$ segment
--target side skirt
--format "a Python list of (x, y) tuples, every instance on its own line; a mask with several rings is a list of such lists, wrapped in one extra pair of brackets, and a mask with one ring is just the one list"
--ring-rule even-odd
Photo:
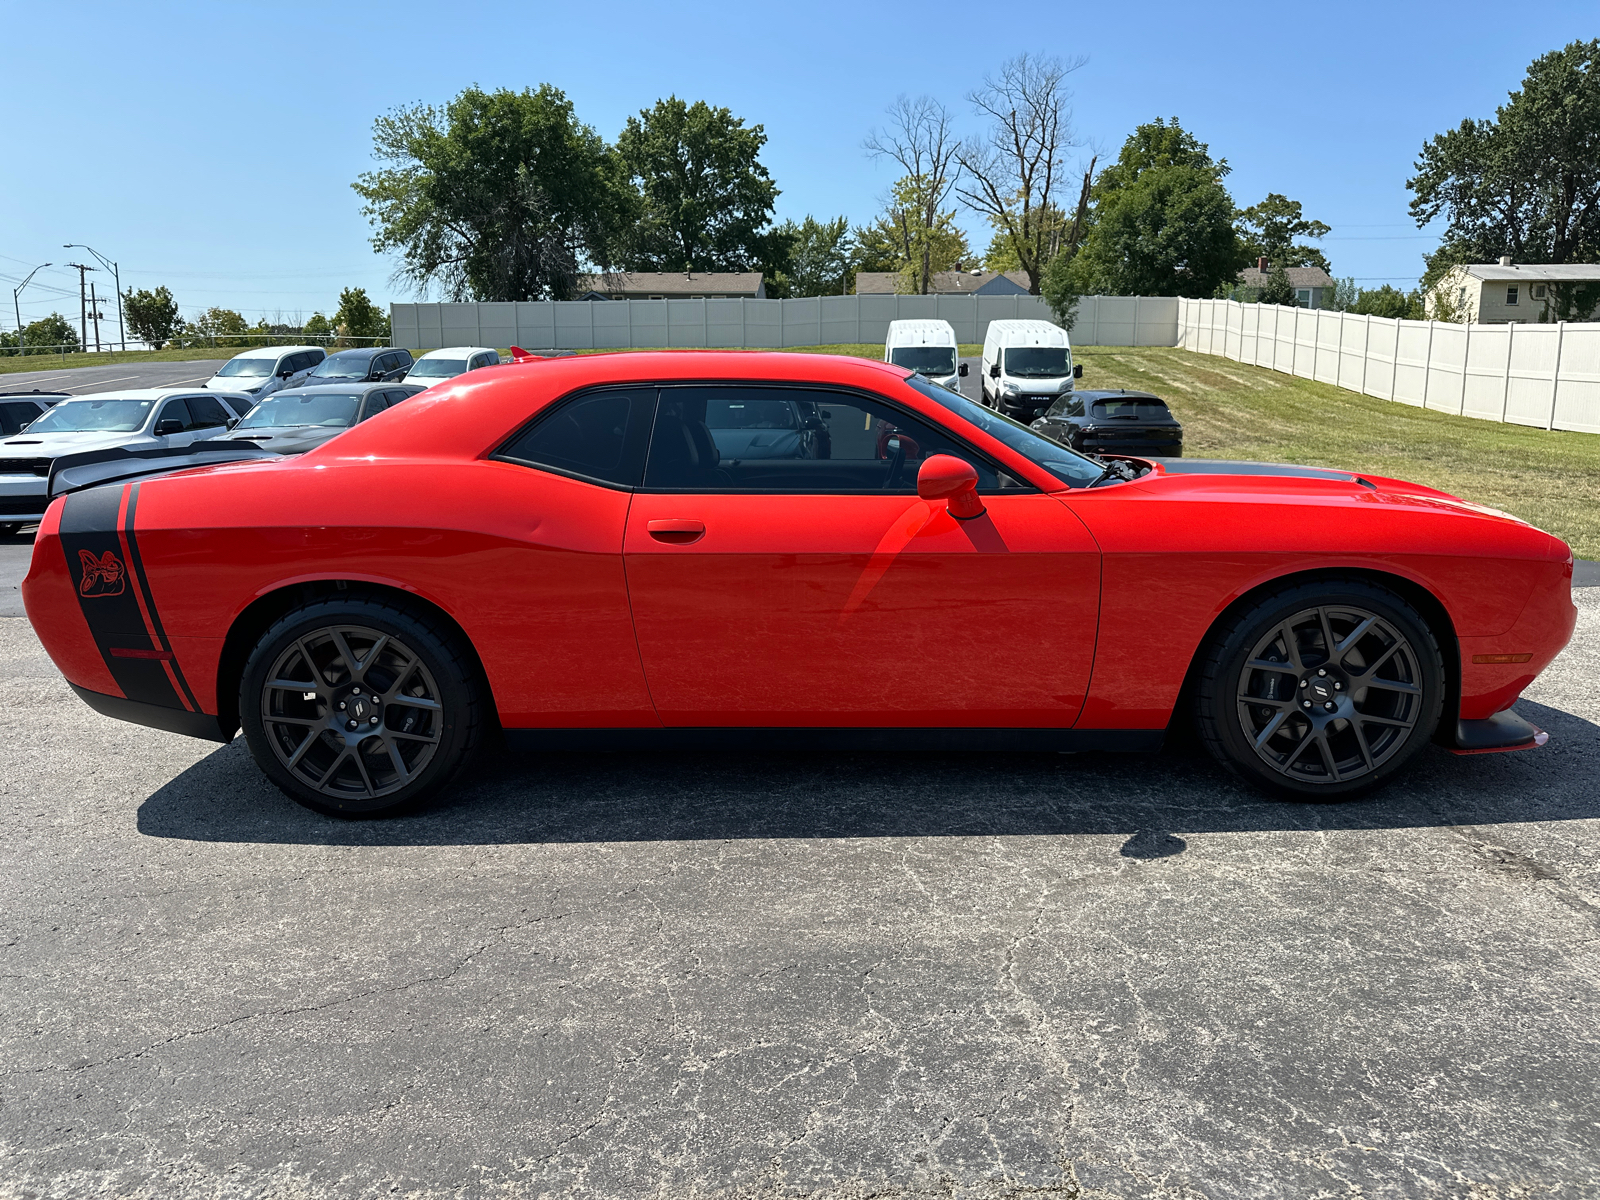
[(633, 729), (504, 729), (507, 746), (518, 751), (669, 750), (696, 749), (722, 750), (941, 751), (1076, 752), (1084, 751), (1155, 752), (1162, 746), (1166, 730), (1110, 730), (966, 728), (858, 728), (684, 727)]
[(165, 731), (222, 743), (231, 743), (236, 727), (224, 730), (220, 717), (91, 691), (69, 683), (70, 688), (87, 704), (97, 712), (113, 718)]

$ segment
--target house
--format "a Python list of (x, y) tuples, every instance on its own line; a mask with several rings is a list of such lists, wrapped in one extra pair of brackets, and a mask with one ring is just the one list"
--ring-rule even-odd
[[(1004, 295), (1025, 294), (1029, 292), (1029, 277), (1021, 270), (1001, 273), (979, 270), (935, 272), (931, 277), (929, 295)], [(856, 276), (856, 294), (892, 294), (898, 291), (903, 276), (898, 272), (858, 272)]]
[[(1600, 292), (1600, 264), (1515, 265), (1510, 256), (1502, 256), (1496, 264), (1461, 264), (1448, 269), (1426, 297), (1426, 312), (1431, 319), (1441, 312), (1448, 319), (1479, 324), (1556, 321), (1556, 290), (1590, 285)], [(1600, 304), (1591, 313), (1569, 313), (1572, 320), (1594, 320), (1600, 317)]]
[[(1285, 271), (1290, 284), (1294, 288), (1299, 305), (1306, 308), (1322, 308), (1331, 306), (1335, 282), (1327, 272), (1317, 267), (1286, 267)], [(1259, 290), (1265, 288), (1272, 271), (1271, 262), (1265, 258), (1258, 258), (1256, 267), (1243, 269), (1237, 276), (1239, 287)]]
[(760, 272), (616, 272), (579, 276), (577, 291), (580, 300), (687, 299), (723, 298), (765, 298), (764, 280)]

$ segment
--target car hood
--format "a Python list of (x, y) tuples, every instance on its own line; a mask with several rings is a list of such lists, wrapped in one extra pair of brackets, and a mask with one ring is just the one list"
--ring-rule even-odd
[(0, 457), (54, 457), (62, 454), (83, 452), (122, 446), (154, 444), (155, 439), (141, 432), (121, 432), (90, 431), (73, 433), (47, 433), (32, 437), (26, 433), (0, 441)]

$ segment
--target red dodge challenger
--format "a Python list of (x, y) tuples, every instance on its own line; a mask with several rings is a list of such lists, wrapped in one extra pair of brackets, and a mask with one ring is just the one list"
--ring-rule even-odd
[(233, 463), (83, 488), (56, 498), (40, 528), (23, 597), (41, 641), (78, 694), (102, 714), (224, 742), (242, 726), (256, 763), (293, 799), (342, 816), (391, 811), (444, 789), (493, 729), (517, 746), (702, 745), (1156, 750), (1177, 715), (1191, 716), (1217, 759), (1276, 793), (1317, 800), (1354, 795), (1392, 776), (1431, 739), (1462, 752), (1520, 749), (1546, 740), (1510, 707), (1573, 632), (1570, 548), (1524, 522), (1423, 486), (1344, 471), (1247, 463), (1083, 457), (976, 403), (887, 364), (809, 354), (697, 352), (585, 356), (480, 370), (425, 392), (298, 458)]

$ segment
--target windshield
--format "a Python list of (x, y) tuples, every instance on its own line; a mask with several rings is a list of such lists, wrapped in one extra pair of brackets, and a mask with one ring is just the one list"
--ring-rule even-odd
[(348, 377), (363, 378), (368, 372), (372, 356), (364, 353), (356, 352), (337, 353), (323, 360), (310, 374), (314, 377)]
[(1168, 417), (1168, 409), (1164, 402), (1152, 398), (1129, 397), (1096, 401), (1092, 407), (1092, 413), (1096, 417), (1149, 420), (1159, 420)]
[(348, 427), (354, 419), (360, 399), (359, 395), (326, 393), (307, 394), (292, 390), (277, 393), (255, 406), (236, 428), (241, 429), (296, 426)]
[(87, 398), (61, 402), (28, 425), (27, 433), (104, 431), (109, 432), (135, 432), (143, 426), (155, 401), (112, 398)]
[(236, 357), (223, 365), (216, 374), (220, 377), (247, 377), (251, 378), (266, 377), (272, 374), (276, 359), (261, 357)]
[(1074, 487), (1090, 486), (1102, 477), (1104, 470), (1102, 465), (1036, 433), (1026, 426), (959, 394), (913, 375), (907, 381), (908, 385), (979, 428), (1060, 480)]
[(921, 346), (898, 346), (890, 351), (890, 362), (923, 375), (948, 376), (955, 373), (955, 350), (951, 347)]
[(1028, 378), (1058, 378), (1071, 374), (1069, 352), (1066, 348), (1026, 347), (1006, 349), (1005, 354), (1005, 369), (1007, 374)]
[(408, 378), (448, 378), (465, 372), (467, 368), (466, 359), (429, 358), (424, 358), (417, 361), (408, 371)]

